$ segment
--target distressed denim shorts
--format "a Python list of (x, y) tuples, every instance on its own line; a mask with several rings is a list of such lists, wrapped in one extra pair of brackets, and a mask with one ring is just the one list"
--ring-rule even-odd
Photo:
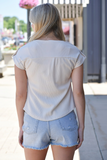
[(73, 146), (78, 145), (78, 125), (75, 112), (74, 111), (74, 110), (65, 116), (58, 119), (53, 120), (49, 121), (42, 121), (34, 118), (29, 115), (25, 112), (24, 113), (24, 122), (22, 127), (23, 133), (23, 144), (22, 142), (23, 147), (33, 149), (39, 150), (47, 148), (50, 144), (53, 145), (59, 145), (63, 147), (69, 147)]

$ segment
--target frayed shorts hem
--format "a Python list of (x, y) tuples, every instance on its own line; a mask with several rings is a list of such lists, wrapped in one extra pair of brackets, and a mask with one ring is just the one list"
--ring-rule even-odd
[(78, 143), (71, 144), (67, 145), (65, 145), (58, 143), (49, 143), (52, 145), (59, 145), (63, 147), (72, 147), (78, 145)]
[(29, 146), (23, 145), (24, 148), (34, 149), (38, 150), (42, 150), (48, 148), (49, 144), (45, 146), (40, 148)]
[(24, 148), (34, 149), (38, 150), (42, 150), (48, 148), (50, 144), (51, 145), (58, 145), (62, 147), (72, 147), (78, 145), (78, 143), (71, 144), (67, 145), (65, 145), (58, 143), (51, 143), (45, 146), (40, 148), (29, 146), (23, 145)]

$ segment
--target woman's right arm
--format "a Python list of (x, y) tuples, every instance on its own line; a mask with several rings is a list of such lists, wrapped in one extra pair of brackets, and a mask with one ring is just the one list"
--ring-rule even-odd
[(79, 126), (78, 132), (79, 134), (79, 143), (77, 147), (78, 148), (80, 147), (84, 139), (84, 135), (85, 119), (85, 99), (83, 85), (83, 63), (82, 65), (74, 69), (73, 70), (71, 76), (73, 89), (73, 93), (76, 109), (78, 118)]

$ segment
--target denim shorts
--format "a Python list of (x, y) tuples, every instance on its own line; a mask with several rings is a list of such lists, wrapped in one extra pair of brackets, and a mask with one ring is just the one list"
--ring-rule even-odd
[(68, 114), (60, 118), (54, 120), (48, 121), (42, 121), (34, 118), (29, 115), (27, 114), (29, 113), (24, 112), (24, 122), (22, 127), (23, 133), (23, 144), (22, 142), (23, 147), (27, 148), (40, 150), (43, 149), (47, 148), (50, 144), (53, 145), (59, 145), (63, 147), (69, 147), (73, 146), (78, 145), (78, 125), (75, 112), (74, 113), (74, 110)]

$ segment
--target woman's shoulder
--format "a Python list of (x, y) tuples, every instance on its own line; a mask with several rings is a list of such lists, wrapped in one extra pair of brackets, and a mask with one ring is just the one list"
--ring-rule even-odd
[(26, 51), (24, 52), (29, 52), (29, 48), (33, 47), (35, 45), (36, 47), (36, 43), (33, 42), (35, 41), (30, 41), (32, 42), (28, 42), (24, 45), (19, 48), (18, 51), (21, 52)]
[(18, 48), (16, 52), (14, 52), (16, 53), (12, 55), (15, 56), (17, 55), (17, 57), (23, 57), (23, 58), (27, 55), (29, 54), (28, 45), (26, 44)]
[(76, 50), (74, 51), (79, 51), (78, 47), (67, 41), (65, 41), (65, 45), (71, 48), (72, 49)]
[(81, 52), (81, 50), (76, 46), (69, 42), (66, 42), (65, 45), (68, 49), (69, 47), (69, 56), (72, 57), (77, 58)]
[[(38, 42), (38, 40), (34, 40), (34, 41), (29, 42), (24, 45), (25, 46), (20, 47), (20, 50), (19, 48), (18, 52), (23, 53), (23, 56), (25, 52), (26, 54), (30, 52), (31, 50), (34, 51), (32, 50), (37, 49), (38, 52), (38, 47), (40, 47), (41, 44), (43, 48), (43, 46), (44, 46), (46, 50), (46, 46), (51, 48), (52, 45), (52, 47), (54, 46), (55, 48), (67, 53), (68, 51), (69, 56), (73, 57), (71, 56), (76, 56), (77, 58), (77, 56), (80, 52), (80, 50), (74, 45), (67, 41), (58, 41), (60, 42), (56, 41), (58, 42), (54, 41), (49, 41), (49, 43), (48, 43), (44, 41), (39, 40)], [(39, 44), (40, 42), (40, 45)]]

